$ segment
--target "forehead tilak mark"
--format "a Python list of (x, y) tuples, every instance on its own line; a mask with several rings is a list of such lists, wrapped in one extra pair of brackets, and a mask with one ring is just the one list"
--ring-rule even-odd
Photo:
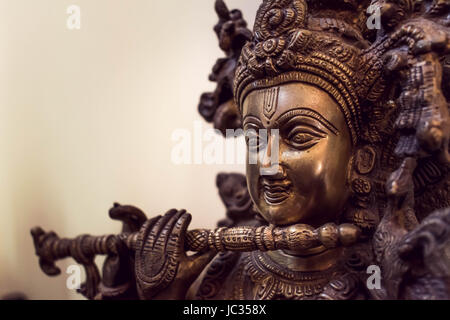
[(271, 88), (265, 89), (262, 94), (263, 94), (263, 113), (267, 120), (269, 120), (272, 118), (276, 111), (278, 106), (278, 99), (280, 88), (281, 87), (273, 87)]

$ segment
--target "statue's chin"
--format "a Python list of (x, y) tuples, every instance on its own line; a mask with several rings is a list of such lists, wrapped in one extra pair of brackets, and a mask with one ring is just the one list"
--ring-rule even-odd
[(275, 199), (269, 199), (261, 195), (258, 202), (259, 204), (258, 209), (265, 221), (272, 225), (281, 227), (298, 224), (307, 224), (316, 227), (320, 227), (314, 222), (321, 223), (318, 221), (314, 221), (317, 216), (311, 209), (309, 204), (303, 196), (294, 196), (292, 195), (286, 198), (278, 198), (273, 201)]
[(335, 223), (337, 218), (342, 211), (334, 212), (322, 212), (325, 210), (318, 208), (315, 210), (309, 207), (303, 207), (297, 203), (297, 205), (285, 205), (265, 207), (264, 211), (260, 211), (263, 218), (270, 224), (279, 227), (284, 227), (299, 224), (303, 224), (318, 228), (328, 223)]
[(321, 254), (330, 249), (329, 249), (322, 245), (316, 247), (302, 250), (282, 250), (283, 253), (291, 256), (304, 257), (314, 256), (317, 255)]
[(263, 214), (264, 219), (270, 224), (279, 227), (284, 227), (292, 225), (301, 224), (310, 224), (306, 216), (302, 213), (297, 211), (294, 215), (291, 210), (287, 208), (272, 207)]
[(302, 252), (295, 252), (283, 250), (271, 251), (266, 253), (274, 262), (287, 268), (294, 271), (307, 272), (311, 272), (324, 271), (334, 267), (339, 260), (339, 257), (342, 252), (341, 248), (328, 249), (322, 246), (309, 249)]

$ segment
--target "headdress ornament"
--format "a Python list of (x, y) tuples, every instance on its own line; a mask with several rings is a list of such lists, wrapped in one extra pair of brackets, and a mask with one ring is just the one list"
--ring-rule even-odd
[[(237, 105), (241, 108), (243, 101), (250, 91), (260, 88), (264, 88), (288, 82), (303, 82), (322, 88), (334, 98), (342, 110), (351, 133), (353, 142), (356, 143), (360, 132), (361, 114), (358, 93), (367, 90), (361, 90), (361, 83), (357, 83), (357, 76), (360, 63), (360, 50), (368, 46), (356, 24), (347, 23), (344, 18), (326, 17), (326, 11), (313, 9), (309, 10), (306, 0), (278, 0), (276, 1), (264, 1), (257, 13), (254, 29), (253, 41), (248, 43), (243, 47), (235, 78), (235, 96)], [(345, 11), (346, 20), (358, 21), (358, 16), (350, 11)]]

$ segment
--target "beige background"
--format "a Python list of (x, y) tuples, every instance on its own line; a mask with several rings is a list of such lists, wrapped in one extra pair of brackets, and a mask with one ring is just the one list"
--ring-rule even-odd
[[(46, 230), (56, 230), (60, 236), (72, 237), (82, 233), (101, 234), (118, 232), (121, 224), (109, 220), (107, 212), (114, 201), (139, 206), (150, 216), (160, 214), (171, 208), (187, 208), (194, 216), (192, 227), (212, 227), (224, 214), (224, 208), (217, 194), (214, 178), (219, 171), (243, 171), (243, 165), (175, 165), (169, 160), (172, 146), (171, 135), (176, 128), (193, 129), (193, 120), (201, 120), (196, 110), (200, 93), (215, 88), (207, 79), (215, 59), (222, 55), (212, 28), (217, 21), (212, 0), (0, 0), (0, 296), (12, 291), (21, 291), (33, 299), (66, 299), (80, 297), (66, 288), (65, 269), (73, 260), (58, 263), (64, 274), (51, 279), (40, 272), (29, 232), (31, 226), (40, 225)], [(81, 31), (69, 31), (66, 27), (66, 8), (72, 4), (81, 6)], [(251, 27), (259, 1), (227, 0), (230, 8), (240, 7)]]

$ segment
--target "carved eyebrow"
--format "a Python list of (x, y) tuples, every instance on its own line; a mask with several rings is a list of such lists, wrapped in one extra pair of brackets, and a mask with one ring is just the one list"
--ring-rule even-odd
[(297, 109), (290, 110), (282, 114), (276, 119), (275, 124), (280, 127), (292, 118), (298, 116), (302, 116), (306, 117), (311, 118), (319, 122), (334, 134), (338, 135), (339, 132), (337, 128), (322, 116), (318, 113), (311, 109), (307, 108), (295, 108)]
[(256, 123), (258, 125), (262, 127), (263, 126), (262, 123), (259, 118), (256, 117), (252, 115), (248, 115), (244, 117), (243, 122), (243, 127), (250, 122)]

